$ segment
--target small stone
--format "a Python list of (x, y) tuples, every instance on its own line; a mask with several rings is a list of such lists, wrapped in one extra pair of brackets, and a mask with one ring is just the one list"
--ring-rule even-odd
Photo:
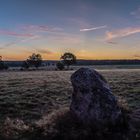
[(114, 125), (120, 121), (121, 121), (121, 117), (122, 115), (121, 110), (118, 105), (116, 97), (113, 95), (107, 82), (103, 76), (96, 71), (92, 69), (86, 68), (81, 68), (73, 74), (72, 73), (71, 80), (73, 88), (72, 101), (70, 107), (70, 111), (74, 114), (76, 118), (84, 124), (87, 125), (91, 125), (95, 127), (96, 128), (102, 128), (103, 126), (110, 125)]

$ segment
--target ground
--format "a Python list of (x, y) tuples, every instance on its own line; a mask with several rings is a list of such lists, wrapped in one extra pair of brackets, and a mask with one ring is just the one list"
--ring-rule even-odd
[[(1, 109), (0, 117), (2, 122), (6, 117), (13, 118), (18, 118), (28, 122), (40, 119), (42, 115), (47, 114), (51, 112), (56, 109), (67, 107), (69, 106), (71, 100), (72, 88), (70, 80), (70, 77), (74, 70), (70, 71), (48, 71), (37, 71), (16, 71), (4, 72), (0, 72), (0, 111)], [(118, 97), (121, 102), (126, 106), (133, 110), (134, 109), (140, 108), (140, 69), (118, 69), (97, 69), (108, 81), (112, 90), (113, 94)]]

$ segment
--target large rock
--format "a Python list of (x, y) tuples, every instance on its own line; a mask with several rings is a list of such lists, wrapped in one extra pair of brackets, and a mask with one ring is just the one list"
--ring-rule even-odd
[(90, 68), (82, 68), (77, 71), (71, 76), (71, 80), (73, 88), (72, 103), (71, 101), (70, 111), (74, 114), (76, 118), (84, 124), (93, 126), (96, 128), (102, 128), (103, 126), (110, 125), (116, 125), (116, 123), (120, 122), (122, 114), (120, 109), (118, 105), (117, 104), (117, 100), (114, 95), (113, 95), (107, 82), (104, 77), (97, 72), (97, 71), (89, 69)]
[(134, 132), (139, 133), (139, 139), (140, 137), (140, 109), (136, 109), (138, 110), (134, 110), (132, 113), (131, 115), (130, 113), (129, 127), (130, 125), (130, 131)]

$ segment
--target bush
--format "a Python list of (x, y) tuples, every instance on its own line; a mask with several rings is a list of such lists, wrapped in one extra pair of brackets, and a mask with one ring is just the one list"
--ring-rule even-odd
[(42, 56), (40, 54), (36, 54), (34, 53), (30, 56), (29, 57), (27, 60), (27, 64), (28, 62), (29, 66), (33, 66), (37, 68), (41, 66), (42, 62)]
[(64, 64), (62, 62), (58, 62), (56, 66), (57, 66), (57, 69), (62, 70), (64, 69)]
[[(59, 139), (64, 140), (128, 140), (127, 133), (125, 132), (128, 132), (128, 127), (124, 124), (121, 125), (123, 126), (118, 126), (111, 128), (113, 127), (109, 126), (102, 130), (95, 130), (94, 127), (84, 125), (76, 119), (74, 115), (68, 110), (70, 109), (63, 109), (55, 111), (47, 116), (42, 118), (41, 120), (37, 122), (38, 128), (40, 128), (41, 132), (40, 138), (50, 140), (55, 140)], [(135, 139), (130, 139), (133, 140)]]
[(22, 66), (21, 67), (25, 69), (28, 69), (29, 67), (29, 63), (28, 65), (27, 61), (23, 61)]
[[(66, 140), (139, 140), (140, 137), (139, 132), (137, 133), (134, 132), (134, 136), (133, 133), (130, 127), (124, 124), (126, 123), (122, 123), (122, 126), (107, 126), (105, 129), (101, 130), (95, 130), (94, 125), (93, 127), (86, 125), (84, 125), (76, 119), (74, 115), (72, 114), (68, 108), (64, 108), (59, 110), (54, 111), (46, 116), (47, 115), (44, 116), (38, 121), (29, 125), (24, 122), (24, 121), (17, 119), (12, 119), (8, 118), (3, 122), (5, 123), (0, 125), (0, 140), (59, 140), (57, 139)], [(126, 118), (127, 124), (130, 120)], [(129, 114), (123, 114), (127, 116), (131, 115)]]
[(7, 70), (8, 68), (8, 66), (2, 61), (0, 61), (0, 70)]

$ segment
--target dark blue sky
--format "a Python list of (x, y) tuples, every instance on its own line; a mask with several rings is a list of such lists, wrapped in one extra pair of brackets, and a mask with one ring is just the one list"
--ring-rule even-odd
[(109, 59), (138, 58), (140, 53), (140, 43), (139, 39), (140, 35), (140, 0), (0, 0), (0, 54), (6, 59), (23, 59), (27, 57), (30, 53), (34, 52), (38, 52), (42, 54), (45, 59), (59, 59), (60, 54), (66, 51), (70, 51), (76, 54), (79, 58), (92, 59)]

